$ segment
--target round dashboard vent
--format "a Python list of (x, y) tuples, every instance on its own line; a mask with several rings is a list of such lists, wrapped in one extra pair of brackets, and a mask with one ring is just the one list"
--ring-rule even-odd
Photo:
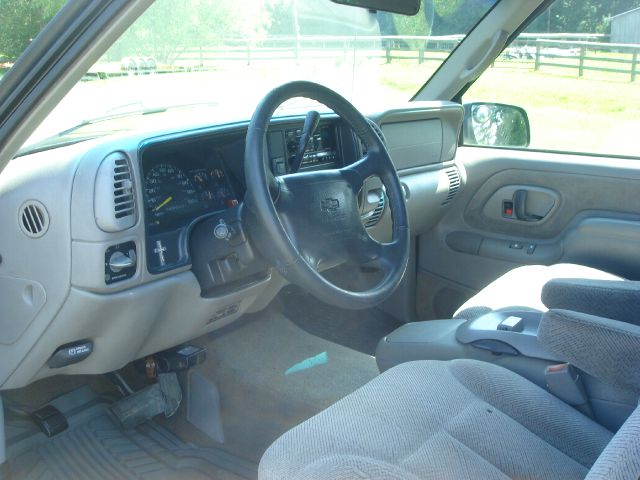
[(31, 238), (38, 238), (43, 236), (49, 228), (49, 216), (45, 207), (42, 203), (35, 200), (30, 200), (21, 205), (19, 217), (19, 225), (24, 234)]

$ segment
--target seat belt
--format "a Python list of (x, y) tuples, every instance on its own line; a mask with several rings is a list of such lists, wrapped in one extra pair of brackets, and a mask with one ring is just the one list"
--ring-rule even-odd
[(561, 363), (563, 364), (550, 365), (545, 368), (544, 376), (548, 390), (554, 395), (566, 403), (574, 407), (589, 417), (593, 419), (593, 412), (578, 370), (569, 363)]

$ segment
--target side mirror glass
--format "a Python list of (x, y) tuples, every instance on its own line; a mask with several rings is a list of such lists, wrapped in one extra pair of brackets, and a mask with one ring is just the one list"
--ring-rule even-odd
[(495, 103), (476, 102), (464, 104), (463, 141), (464, 145), (474, 145), (504, 147), (528, 147), (530, 142), (530, 124), (525, 110), (517, 106)]

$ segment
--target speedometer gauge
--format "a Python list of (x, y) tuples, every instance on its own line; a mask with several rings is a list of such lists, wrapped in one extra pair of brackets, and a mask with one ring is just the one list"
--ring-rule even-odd
[(166, 163), (156, 164), (146, 175), (145, 180), (146, 206), (148, 223), (158, 225), (166, 218), (180, 212), (189, 210), (199, 203), (196, 187), (183, 170), (174, 165)]

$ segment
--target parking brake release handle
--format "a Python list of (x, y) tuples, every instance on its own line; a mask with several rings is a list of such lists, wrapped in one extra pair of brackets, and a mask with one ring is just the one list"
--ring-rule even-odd
[(514, 205), (514, 212), (517, 219), (522, 221), (533, 222), (541, 220), (544, 217), (537, 215), (531, 215), (526, 212), (526, 204), (528, 192), (529, 191), (522, 189), (515, 191), (513, 199)]

